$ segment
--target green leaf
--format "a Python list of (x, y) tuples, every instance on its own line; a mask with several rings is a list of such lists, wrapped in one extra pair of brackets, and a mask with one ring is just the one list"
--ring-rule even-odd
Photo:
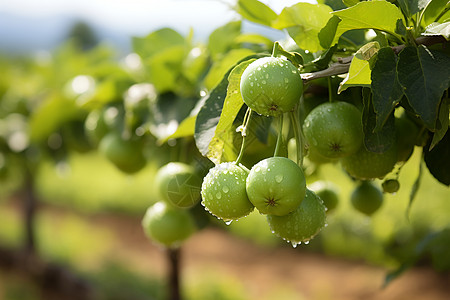
[(341, 35), (349, 30), (362, 29), (374, 29), (383, 31), (399, 37), (395, 32), (397, 25), (397, 20), (399, 19), (403, 20), (403, 14), (397, 6), (386, 1), (363, 1), (349, 8), (333, 12), (332, 14), (338, 17), (342, 20), (338, 25), (335, 37), (333, 43), (337, 43)]
[[(426, 8), (424, 15), (425, 24), (427, 25), (440, 20), (445, 20), (449, 18), (450, 18), (450, 10), (448, 10), (450, 7), (450, 2), (447, 0), (432, 0)], [(439, 16), (440, 16), (439, 20), (437, 20), (438, 15)]]
[(426, 151), (424, 147), (425, 153), (424, 160), (430, 172), (437, 180), (445, 185), (450, 186), (450, 131), (447, 132), (440, 142), (431, 150)]
[(152, 103), (150, 114), (151, 119), (150, 122), (150, 131), (157, 139), (162, 140), (167, 138), (176, 132), (179, 125), (190, 113), (196, 103), (196, 98), (185, 98), (179, 97), (175, 94), (171, 93), (160, 94), (155, 103)]
[(273, 42), (273, 41), (266, 37), (262, 35), (257, 34), (253, 34), (247, 33), (249, 34), (242, 34), (236, 37), (237, 38), (233, 41), (237, 44), (256, 44), (263, 45), (268, 48), (272, 48)]
[(330, 48), (333, 42), (339, 22), (342, 20), (336, 16), (332, 16), (328, 21), (326, 25), (322, 28), (318, 34), (320, 45), (325, 49)]
[(449, 128), (449, 111), (450, 99), (448, 98), (442, 100), (439, 111), (439, 114), (437, 122), (437, 131), (433, 134), (433, 138), (430, 145), (430, 149), (428, 150), (432, 150), (437, 143), (444, 137)]
[(157, 141), (159, 142), (157, 143), (161, 144), (165, 143), (167, 140), (172, 139), (187, 137), (193, 136), (195, 132), (196, 115), (192, 116), (190, 116), (184, 119), (179, 125), (177, 129), (173, 134), (166, 137)]
[(221, 55), (227, 52), (232, 49), (235, 44), (235, 39), (240, 35), (241, 31), (241, 21), (235, 21), (227, 23), (227, 24), (216, 29), (210, 34), (208, 42), (208, 49), (214, 61), (221, 58)]
[(398, 81), (396, 69), (397, 61), (396, 55), (390, 47), (386, 47), (379, 50), (377, 55), (377, 59), (371, 73), (371, 86), (373, 97), (373, 103), (374, 109), (377, 115), (375, 131), (381, 129), (399, 101), (400, 101), (403, 95), (403, 91)]
[(252, 22), (258, 23), (263, 25), (270, 26), (272, 22), (277, 18), (277, 14), (270, 8), (264, 4), (256, 0), (238, 0), (236, 9), (238, 13), (246, 19)]
[(372, 96), (369, 89), (364, 89), (363, 98), (364, 106), (363, 110), (362, 119), (364, 135), (364, 144), (367, 150), (376, 153), (384, 153), (394, 145), (395, 141), (395, 119), (392, 111), (387, 120), (382, 128), (375, 132), (374, 130), (376, 126), (377, 119), (377, 115), (375, 113), (372, 101)]
[(345, 91), (349, 87), (357, 86), (370, 87), (371, 83), (371, 74), (370, 65), (368, 61), (360, 59), (355, 56), (352, 60), (348, 73), (346, 77), (340, 84), (338, 91), (338, 93)]
[(364, 60), (369, 61), (374, 57), (375, 57), (380, 48), (380, 44), (376, 41), (372, 41), (362, 46), (355, 54), (356, 57)]
[(425, 8), (431, 1), (432, 0), (397, 0), (399, 4), (400, 7), (407, 17), (410, 17), (414, 15), (418, 12)]
[(243, 48), (241, 49), (234, 49), (230, 51), (224, 56), (223, 56), (221, 60), (214, 62), (211, 68), (206, 76), (204, 80), (204, 84), (207, 89), (211, 89), (215, 86), (221, 81), (223, 77), (230, 69), (230, 68), (243, 59), (254, 53), (253, 51), (248, 49)]
[(450, 39), (450, 21), (448, 22), (442, 23), (442, 24), (435, 22), (427, 26), (424, 33), (422, 33), (422, 35), (427, 36), (443, 36), (448, 42)]
[(328, 68), (330, 62), (332, 58), (338, 47), (337, 43), (336, 45), (334, 45), (334, 46), (322, 53), (320, 57), (313, 61), (314, 65), (316, 66), (318, 70), (322, 70)]
[(152, 56), (158, 53), (163, 52), (168, 48), (170, 48), (174, 46), (185, 45), (185, 40), (183, 36), (174, 30), (169, 28), (162, 28), (151, 33), (144, 38), (136, 37), (132, 37), (132, 45), (133, 51), (143, 58), (153, 57)]
[[(272, 23), (272, 27), (276, 29), (287, 29), (288, 33), (300, 48), (313, 52), (317, 52), (323, 48), (318, 38), (318, 35), (322, 28), (326, 26), (328, 21), (331, 17), (330, 13), (332, 10), (329, 6), (321, 4), (299, 3), (290, 7), (284, 8), (276, 20)], [(325, 40), (327, 38), (321, 37)]]
[(361, 1), (358, 0), (342, 0), (343, 3), (348, 7), (354, 6), (355, 5)]
[(433, 131), (435, 130), (438, 113), (439, 104), (444, 91), (449, 87), (450, 79), (450, 58), (444, 54), (440, 52), (428, 49), (421, 44), (418, 48), (410, 46), (405, 48), (400, 52), (397, 65), (398, 79), (411, 106), (420, 117), (427, 128)]

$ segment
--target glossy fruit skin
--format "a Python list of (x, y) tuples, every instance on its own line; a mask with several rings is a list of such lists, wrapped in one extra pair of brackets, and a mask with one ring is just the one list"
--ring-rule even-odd
[(311, 150), (326, 158), (338, 158), (345, 157), (354, 153), (360, 148), (363, 142), (363, 132), (361, 118), (361, 112), (353, 105), (349, 103), (340, 101), (341, 102), (329, 102), (321, 104), (312, 110), (305, 119), (303, 126), (303, 130), (307, 142)]
[(302, 170), (296, 163), (289, 159), (284, 157), (270, 157), (259, 162), (252, 167), (246, 181), (246, 189), (249, 199), (261, 214), (271, 214), (279, 216), (287, 215), (298, 207), (305, 197), (306, 187), (306, 183), (304, 174)]
[(148, 208), (142, 221), (142, 225), (145, 233), (150, 239), (157, 243), (166, 247), (177, 247), (185, 240), (193, 234), (196, 230), (196, 226), (193, 218), (187, 210), (178, 209), (163, 201), (160, 201)]
[(382, 184), (383, 192), (387, 193), (391, 193), (393, 194), (397, 192), (399, 190), (400, 186), (398, 180), (394, 179), (387, 179), (389, 180), (385, 180)]
[(327, 209), (327, 213), (328, 213), (334, 210), (337, 206), (339, 202), (339, 192), (337, 186), (332, 183), (333, 182), (320, 180), (315, 182), (308, 186), (308, 188), (314, 192), (315, 194), (321, 198), (323, 202)]
[(171, 162), (161, 167), (158, 171), (155, 177), (155, 185), (161, 198), (175, 206), (181, 208), (191, 208), (199, 202), (201, 197), (200, 194), (202, 179), (198, 176), (194, 167), (180, 162)]
[(320, 230), (326, 225), (326, 209), (322, 201), (315, 193), (308, 189), (307, 188), (305, 198), (299, 206), (290, 214), (283, 216), (267, 215), (267, 221), (272, 231), (277, 235), (295, 245), (302, 242), (307, 242), (320, 232)]
[(366, 180), (378, 178), (382, 178), (390, 172), (392, 171), (397, 161), (397, 150), (396, 145), (394, 145), (384, 153), (376, 153), (368, 151), (363, 145), (358, 152), (354, 154), (341, 159), (341, 165), (351, 176), (357, 179)]
[(415, 123), (411, 120), (404, 114), (400, 117), (395, 119), (396, 137), (396, 141), (398, 152), (398, 156), (397, 161), (402, 162), (406, 162), (410, 158), (412, 154), (417, 140), (419, 135), (419, 130)]
[(101, 141), (99, 147), (99, 151), (109, 160), (120, 170), (126, 173), (131, 174), (135, 173), (141, 170), (146, 164), (146, 159), (143, 153), (142, 145), (139, 140), (124, 140), (118, 133), (112, 132), (104, 137)]
[(303, 92), (303, 83), (298, 70), (294, 65), (285, 58), (275, 57), (265, 57), (256, 60), (248, 65), (241, 76), (240, 89), (242, 97), (247, 106), (259, 114), (266, 116), (278, 116), (285, 112), (292, 111), (294, 107), (299, 101)]
[(362, 181), (353, 191), (351, 195), (351, 202), (354, 208), (365, 215), (370, 216), (380, 208), (383, 202), (383, 194), (381, 190), (374, 183), (370, 181)]
[(246, 179), (248, 175), (248, 171), (242, 167), (237, 165), (233, 162), (224, 162), (210, 169), (207, 175), (204, 177), (201, 190), (202, 202), (201, 202), (205, 209), (215, 216), (226, 221), (236, 220), (247, 215), (254, 210), (254, 206), (248, 199), (246, 191)]

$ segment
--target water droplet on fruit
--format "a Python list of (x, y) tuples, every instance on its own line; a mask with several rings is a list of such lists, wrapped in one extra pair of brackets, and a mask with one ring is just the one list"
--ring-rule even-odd
[(265, 77), (267, 80), (269, 78), (269, 74), (266, 74)]
[(250, 82), (250, 86), (252, 86), (253, 88), (254, 83), (252, 82)]
[(255, 172), (260, 172), (261, 170), (261, 169), (258, 165), (255, 169)]
[(253, 91), (251, 89), (250, 94), (253, 94)]
[(262, 80), (262, 84), (266, 84), (267, 83), (266, 80)]
[(232, 222), (232, 220), (229, 220), (225, 221), (226, 226), (227, 225), (230, 225)]
[(227, 186), (224, 186), (222, 189), (222, 190), (224, 193), (228, 193), (229, 189)]
[(291, 240), (291, 244), (293, 248), (296, 248), (298, 244), (299, 243), (293, 242)]
[(219, 199), (221, 199), (222, 196), (220, 192), (217, 192), (216, 194), (216, 198)]
[(303, 242), (305, 243), (303, 244), (307, 245), (311, 242), (308, 240)]
[(284, 81), (287, 85), (289, 83), (289, 79), (288, 78), (284, 78)]
[(281, 183), (283, 181), (284, 177), (282, 174), (279, 174), (275, 176), (275, 180), (277, 183)]

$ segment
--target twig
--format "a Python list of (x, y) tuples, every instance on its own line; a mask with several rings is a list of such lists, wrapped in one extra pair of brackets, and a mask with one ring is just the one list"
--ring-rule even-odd
[[(330, 65), (327, 69), (315, 72), (310, 73), (306, 73), (300, 74), (305, 84), (306, 83), (312, 80), (332, 76), (348, 73), (353, 56), (338, 58), (337, 62)], [(416, 39), (416, 43), (427, 46), (440, 43), (448, 43), (443, 36), (422, 36)], [(393, 51), (397, 54), (403, 50), (407, 45), (398, 45), (400, 46), (391, 47)]]

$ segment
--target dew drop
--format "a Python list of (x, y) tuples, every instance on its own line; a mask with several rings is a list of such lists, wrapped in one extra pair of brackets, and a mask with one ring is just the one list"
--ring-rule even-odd
[(288, 78), (284, 78), (284, 81), (286, 84), (289, 83), (289, 79)]
[(255, 169), (255, 172), (260, 172), (261, 170), (261, 169), (258, 165)]
[(296, 242), (292, 242), (291, 240), (291, 244), (293, 248), (296, 248), (298, 244)]
[(216, 194), (216, 198), (219, 199), (221, 199), (222, 196), (220, 192), (217, 192)]
[(283, 176), (282, 174), (279, 174), (275, 176), (275, 180), (277, 183), (281, 183), (282, 182), (284, 177)]
[(250, 86), (252, 86), (253, 88), (254, 83), (252, 82), (250, 82)]
[(229, 220), (225, 221), (226, 226), (227, 225), (230, 225), (232, 222), (232, 220)]
[(305, 243), (303, 244), (307, 245), (311, 242), (308, 240), (303, 242)]
[(267, 83), (266, 80), (262, 80), (262, 84), (266, 84)]
[(269, 74), (266, 74), (265, 77), (267, 80), (269, 78)]
[(228, 193), (229, 192), (229, 188), (226, 186), (225, 185), (222, 189), (222, 190), (224, 193)]

